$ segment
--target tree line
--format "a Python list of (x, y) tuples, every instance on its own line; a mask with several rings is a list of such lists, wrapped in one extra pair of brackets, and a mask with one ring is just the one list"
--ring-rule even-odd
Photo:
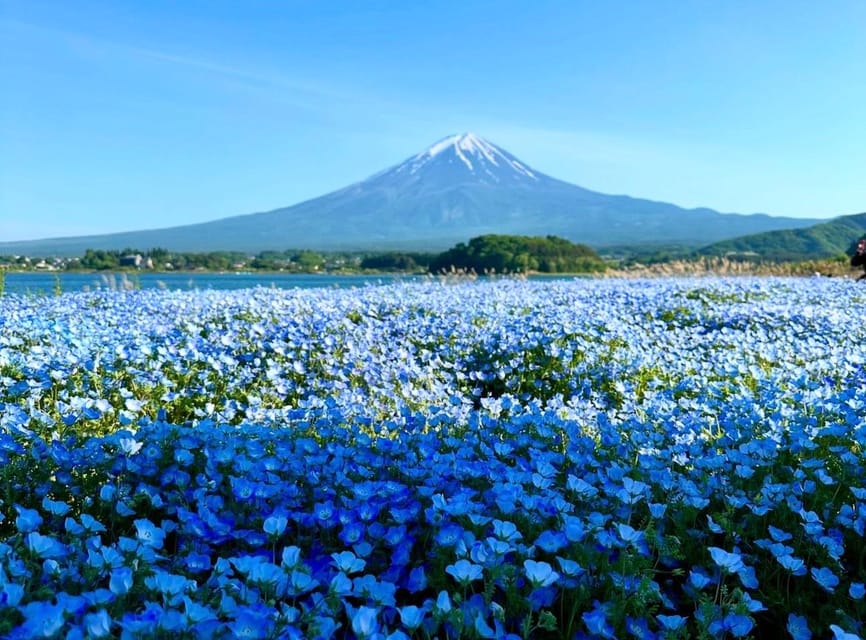
[(461, 243), (439, 255), (429, 264), (430, 273), (440, 273), (454, 270), (474, 272), (478, 274), (491, 273), (587, 273), (604, 271), (606, 267), (604, 260), (588, 246), (571, 242), (555, 236), (535, 237), (508, 235), (484, 235), (471, 239), (468, 243)]
[[(232, 251), (219, 251), (198, 253), (170, 251), (164, 248), (111, 250), (87, 249), (82, 257), (64, 259), (59, 268), (70, 270), (113, 271), (126, 269), (171, 270), (185, 271), (198, 270), (216, 271), (255, 270), (309, 272), (326, 271), (388, 271), (410, 273), (472, 272), (478, 274), (537, 273), (582, 273), (606, 270), (606, 262), (591, 248), (555, 236), (537, 237), (492, 234), (475, 237), (441, 253), (409, 252), (323, 253), (307, 250), (263, 251), (253, 255)], [(5, 264), (27, 268), (27, 264), (10, 260)]]

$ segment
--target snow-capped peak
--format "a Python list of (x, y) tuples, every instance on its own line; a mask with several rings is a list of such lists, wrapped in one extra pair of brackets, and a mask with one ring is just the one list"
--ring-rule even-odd
[(466, 133), (449, 136), (437, 142), (398, 167), (397, 172), (408, 171), (411, 175), (416, 173), (433, 161), (458, 162), (471, 172), (481, 178), (486, 177), (496, 182), (509, 177), (519, 179), (530, 179), (535, 181), (539, 179), (530, 169), (519, 162), (512, 156), (474, 133)]

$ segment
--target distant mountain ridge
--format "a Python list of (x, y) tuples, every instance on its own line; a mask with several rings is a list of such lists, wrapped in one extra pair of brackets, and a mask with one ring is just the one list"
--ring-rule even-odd
[(498, 234), (542, 236), (554, 235), (595, 247), (660, 243), (703, 246), (716, 241), (759, 232), (809, 226), (818, 220), (720, 213), (706, 208), (684, 209), (671, 204), (622, 196), (603, 194), (552, 178), (534, 169), (511, 154), (471, 132), (445, 138), (403, 162), (343, 189), (285, 208), (170, 228), (79, 237), (0, 243), (0, 254), (57, 255), (79, 255), (86, 249), (163, 248), (175, 251), (233, 250), (251, 252), (272, 249), (363, 250), (397, 249), (439, 251), (476, 236)]
[(771, 260), (799, 260), (831, 258), (847, 253), (855, 241), (866, 233), (866, 212), (840, 217), (804, 228), (772, 231), (744, 236), (714, 243), (699, 250), (701, 255), (736, 255)]

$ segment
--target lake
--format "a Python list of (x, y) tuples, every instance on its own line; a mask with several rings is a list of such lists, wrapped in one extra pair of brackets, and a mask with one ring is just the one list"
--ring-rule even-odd
[(53, 294), (59, 281), (61, 292), (75, 292), (99, 289), (117, 289), (128, 288), (160, 288), (172, 290), (209, 289), (232, 289), (251, 288), (256, 286), (286, 288), (356, 287), (404, 281), (418, 280), (425, 277), (389, 274), (361, 275), (298, 274), (270, 273), (212, 273), (208, 272), (192, 273), (107, 273), (28, 272), (26, 273), (5, 273), (5, 292), (19, 294)]

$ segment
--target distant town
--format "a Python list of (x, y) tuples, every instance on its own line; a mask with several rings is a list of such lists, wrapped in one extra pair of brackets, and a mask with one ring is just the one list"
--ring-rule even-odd
[[(267, 251), (252, 255), (236, 252), (183, 253), (167, 251), (163, 249), (110, 251), (89, 249), (81, 256), (34, 257), (22, 255), (0, 256), (0, 269), (8, 271), (38, 271), (49, 272), (72, 271), (154, 271), (158, 272), (187, 271), (278, 271), (306, 273), (324, 271), (354, 271), (365, 268), (365, 260), (369, 261), (372, 256), (357, 254), (320, 253), (306, 250), (281, 252)], [(420, 265), (413, 259), (403, 261), (403, 265), (411, 270), (424, 268), (426, 261), (422, 259)]]

